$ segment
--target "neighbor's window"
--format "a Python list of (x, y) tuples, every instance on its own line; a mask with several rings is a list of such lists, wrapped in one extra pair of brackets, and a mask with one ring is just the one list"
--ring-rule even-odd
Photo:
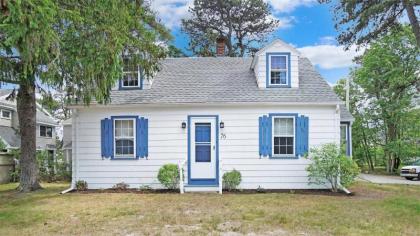
[(135, 88), (140, 86), (139, 71), (138, 65), (137, 65), (129, 58), (124, 58), (123, 61), (123, 76), (121, 86), (124, 88)]
[(348, 153), (347, 146), (348, 138), (347, 129), (347, 125), (345, 124), (341, 124), (340, 127), (340, 142), (342, 150), (346, 153)]
[(1, 118), (8, 119), (12, 118), (11, 117), (11, 112), (6, 110), (1, 110)]
[(294, 117), (274, 117), (273, 120), (273, 152), (274, 156), (290, 156), (294, 155), (295, 137), (295, 124), (294, 126), (295, 121)]
[(272, 55), (268, 58), (270, 59), (269, 66), (270, 64), (269, 70), (270, 68), (270, 85), (288, 85), (288, 62), (288, 56), (286, 55)]
[(48, 126), (41, 125), (40, 128), (40, 136), (43, 137), (52, 137), (52, 127)]
[(115, 119), (114, 122), (114, 134), (115, 156), (117, 157), (135, 157), (135, 120), (133, 119)]

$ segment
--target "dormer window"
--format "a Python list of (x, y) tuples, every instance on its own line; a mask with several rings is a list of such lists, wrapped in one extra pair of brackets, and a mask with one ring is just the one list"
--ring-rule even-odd
[(123, 77), (120, 81), (120, 89), (141, 89), (141, 77), (140, 73), (139, 66), (132, 62), (134, 61), (127, 57), (123, 59)]
[(267, 87), (290, 87), (290, 53), (267, 53)]

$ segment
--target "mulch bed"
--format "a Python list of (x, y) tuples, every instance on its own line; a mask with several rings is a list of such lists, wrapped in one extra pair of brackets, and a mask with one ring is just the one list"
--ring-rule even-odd
[[(353, 193), (349, 195), (341, 191), (337, 192), (333, 192), (327, 189), (307, 189), (303, 190), (299, 189), (300, 190), (277, 189), (273, 189), (255, 190), (247, 189), (245, 190), (237, 190), (231, 191), (223, 190), (223, 194), (258, 194), (281, 193), (285, 193), (307, 195), (313, 195), (336, 196), (353, 196)], [(180, 194), (179, 190), (157, 189), (148, 190), (130, 189), (88, 189), (90, 190), (78, 191), (72, 191), (72, 193), (88, 194), (95, 193), (125, 193), (146, 194)]]

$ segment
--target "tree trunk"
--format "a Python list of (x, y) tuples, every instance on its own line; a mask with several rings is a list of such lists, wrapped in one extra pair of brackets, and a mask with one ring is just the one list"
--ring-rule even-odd
[(415, 13), (413, 5), (410, 1), (411, 0), (403, 0), (403, 4), (408, 16), (412, 29), (412, 30), (415, 35), (417, 43), (417, 44), (420, 48), (420, 26)]
[(36, 159), (36, 111), (35, 88), (34, 83), (21, 85), (17, 96), (17, 109), (20, 129), (21, 141), (21, 151), (20, 164), (21, 170), (19, 190), (25, 192), (33, 191), (41, 188), (38, 177), (38, 167)]

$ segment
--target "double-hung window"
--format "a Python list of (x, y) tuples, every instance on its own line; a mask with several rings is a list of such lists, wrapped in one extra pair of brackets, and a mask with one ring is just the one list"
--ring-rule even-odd
[(1, 110), (1, 118), (7, 119), (11, 119), (11, 112), (7, 110)]
[(349, 138), (348, 132), (348, 128), (347, 124), (340, 124), (340, 138), (341, 150), (348, 155), (350, 155), (350, 151), (348, 145), (348, 136)]
[(273, 145), (272, 144), (273, 150), (273, 156), (295, 156), (295, 117), (273, 117), (273, 135), (272, 139)]
[(125, 158), (131, 158), (129, 157), (135, 158), (135, 139), (136, 135), (135, 124), (135, 119), (128, 118), (124, 119), (114, 119), (114, 144), (115, 156), (116, 158), (120, 157)]
[(44, 137), (51, 138), (52, 136), (52, 127), (48, 126), (40, 125), (40, 137)]
[(124, 88), (139, 88), (141, 84), (140, 81), (140, 77), (139, 68), (137, 64), (133, 63), (132, 59), (126, 56), (123, 60), (123, 77), (121, 83), (121, 87)]
[(288, 60), (289, 60), (288, 55), (269, 55), (268, 60), (269, 58), (269, 85), (278, 85), (285, 86), (289, 85), (288, 82), (289, 75)]

